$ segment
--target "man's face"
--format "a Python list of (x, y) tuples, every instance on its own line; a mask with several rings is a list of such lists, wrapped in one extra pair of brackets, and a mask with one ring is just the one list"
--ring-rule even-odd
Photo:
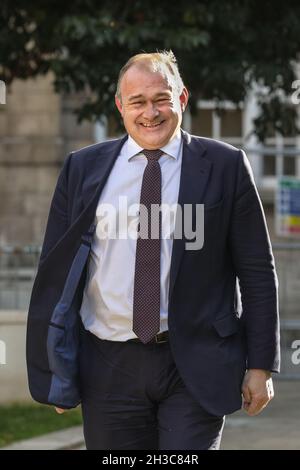
[(180, 96), (172, 89), (167, 80), (160, 72), (154, 72), (149, 69), (134, 65), (127, 70), (122, 79), (120, 88), (121, 94), (121, 102), (116, 96), (116, 104), (122, 116), (127, 133), (143, 148), (151, 150), (160, 148), (167, 144), (174, 136), (181, 124), (182, 118), (182, 112), (185, 108), (188, 100), (188, 93), (185, 87)]

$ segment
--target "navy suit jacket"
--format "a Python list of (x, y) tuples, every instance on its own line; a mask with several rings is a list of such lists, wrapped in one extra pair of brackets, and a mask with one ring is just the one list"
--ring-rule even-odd
[[(210, 414), (221, 415), (231, 413), (241, 407), (241, 386), (245, 370), (251, 368), (279, 371), (279, 331), (276, 272), (264, 215), (248, 161), (243, 151), (218, 141), (192, 136), (183, 131), (183, 155), (178, 204), (204, 204), (204, 246), (197, 250), (186, 250), (185, 239), (174, 239), (171, 259), (168, 320), (170, 344), (179, 373), (193, 396)], [(114, 163), (127, 136), (123, 138), (93, 145), (71, 153), (66, 159), (58, 180), (51, 205), (40, 261), (32, 292), (29, 311), (27, 337), (27, 360), (30, 391), (35, 400), (67, 408), (77, 405), (62, 399), (55, 403), (49, 398), (52, 376), (46, 344), (52, 313), (60, 298), (72, 263), (85, 233), (93, 222), (99, 197)], [(85, 283), (86, 266), (76, 292), (75, 307), (77, 318)], [(242, 302), (242, 313), (237, 311), (236, 281), (238, 277)], [(74, 381), (72, 388), (78, 387), (77, 394), (80, 402), (80, 385)], [(63, 366), (59, 374), (64, 375)]]

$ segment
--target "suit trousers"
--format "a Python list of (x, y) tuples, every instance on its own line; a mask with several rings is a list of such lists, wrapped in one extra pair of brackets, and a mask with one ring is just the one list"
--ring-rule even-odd
[(215, 450), (219, 449), (225, 417), (211, 415), (196, 402), (187, 389), (179, 374), (172, 356), (169, 342), (145, 344), (141, 342), (126, 342), (102, 340), (86, 330), (83, 334), (80, 352), (80, 380), (82, 399), (82, 410), (85, 440), (87, 449), (106, 450), (202, 450), (206, 449)]

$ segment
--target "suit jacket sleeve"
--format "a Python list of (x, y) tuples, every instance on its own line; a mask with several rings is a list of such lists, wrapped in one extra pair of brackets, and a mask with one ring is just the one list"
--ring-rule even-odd
[(67, 230), (69, 225), (68, 214), (68, 175), (72, 152), (66, 158), (58, 178), (54, 193), (52, 199), (50, 207), (42, 249), (39, 262), (39, 266), (42, 264), (47, 256)]
[(247, 342), (248, 369), (252, 368), (262, 369), (279, 372), (280, 364), (279, 336), (278, 299), (277, 293), (278, 285), (273, 256), (262, 205), (255, 185), (250, 165), (244, 152), (240, 151), (235, 197), (233, 208), (230, 235), (230, 243), (233, 262), (239, 279), (243, 312), (243, 320), (245, 327)]

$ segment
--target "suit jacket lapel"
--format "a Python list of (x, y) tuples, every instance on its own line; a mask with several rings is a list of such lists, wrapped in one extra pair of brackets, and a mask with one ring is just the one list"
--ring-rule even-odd
[(120, 152), (122, 147), (128, 137), (127, 135), (122, 138), (113, 141), (96, 155), (87, 156), (85, 177), (82, 189), (83, 210), (81, 213), (79, 218), (75, 221), (73, 229), (75, 236), (79, 235), (79, 239), (84, 233), (86, 233), (95, 219), (95, 215), (100, 195), (112, 168)]
[(127, 135), (122, 138), (112, 142), (110, 146), (105, 146), (105, 153), (101, 153), (96, 157), (87, 157), (86, 167), (86, 178), (83, 184), (82, 195), (84, 206), (86, 208), (96, 200), (98, 200), (112, 168), (120, 152), (122, 147), (128, 137)]
[[(183, 149), (181, 173), (179, 190), (178, 203), (182, 209), (182, 215), (184, 212), (184, 204), (201, 204), (204, 196), (208, 181), (211, 168), (211, 162), (205, 158), (206, 149), (204, 145), (199, 139), (193, 138), (187, 133), (182, 130), (183, 144)], [(170, 273), (169, 304), (174, 287), (180, 264), (185, 248), (185, 243), (184, 236), (180, 239), (174, 239), (173, 244)], [(180, 222), (177, 217), (176, 223)]]

